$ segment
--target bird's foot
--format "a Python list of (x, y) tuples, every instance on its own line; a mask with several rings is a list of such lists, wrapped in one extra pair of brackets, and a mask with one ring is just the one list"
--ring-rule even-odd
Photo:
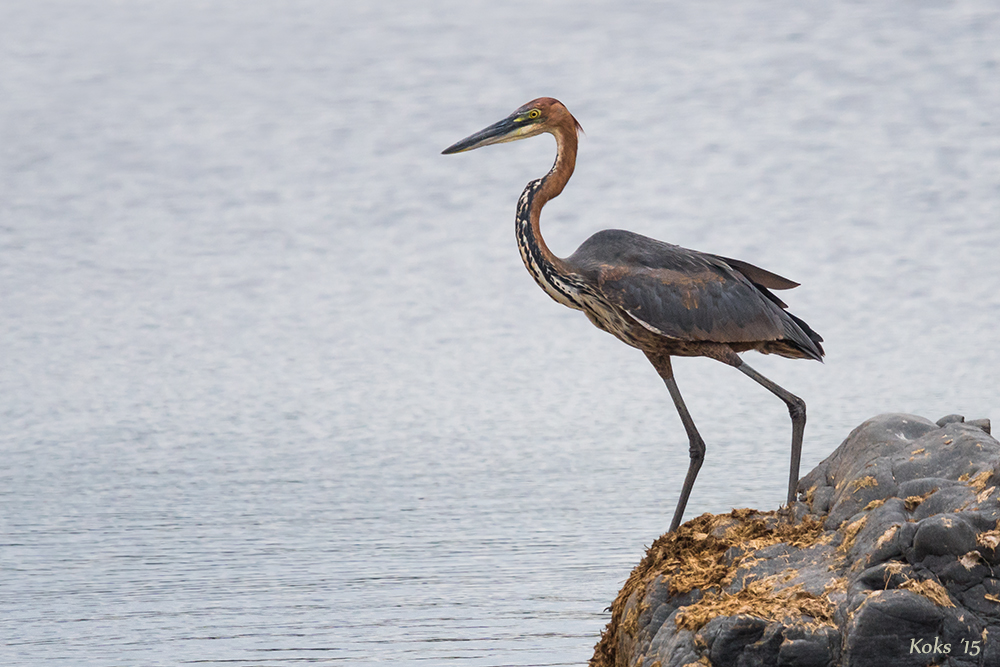
[(777, 512), (778, 517), (780, 522), (792, 525), (799, 523), (808, 515), (809, 509), (806, 503), (798, 501), (794, 501), (791, 505), (782, 505)]

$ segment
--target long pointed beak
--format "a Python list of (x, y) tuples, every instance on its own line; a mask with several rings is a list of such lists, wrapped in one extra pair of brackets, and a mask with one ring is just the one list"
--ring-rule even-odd
[(483, 146), (515, 140), (522, 137), (522, 126), (514, 122), (514, 116), (504, 119), (456, 143), (442, 151), (442, 154), (452, 154), (472, 150)]

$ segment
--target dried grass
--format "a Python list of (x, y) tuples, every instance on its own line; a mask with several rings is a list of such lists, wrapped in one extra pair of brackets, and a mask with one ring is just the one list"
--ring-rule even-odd
[(904, 507), (907, 511), (912, 512), (930, 496), (934, 493), (939, 490), (937, 486), (924, 494), (911, 496), (907, 497), (904, 501)]
[(634, 605), (626, 614), (629, 598), (642, 599), (648, 586), (659, 577), (665, 577), (672, 594), (683, 594), (697, 589), (703, 593), (702, 599), (685, 610), (685, 627), (696, 628), (714, 617), (730, 613), (729, 609), (758, 609), (755, 614), (767, 618), (796, 609), (813, 618), (826, 619), (830, 613), (829, 603), (794, 586), (775, 591), (773, 580), (769, 585), (759, 581), (748, 584), (745, 590), (735, 594), (724, 593), (723, 588), (738, 568), (752, 561), (752, 552), (770, 545), (784, 543), (797, 548), (811, 546), (823, 533), (822, 523), (809, 518), (795, 525), (778, 519), (778, 513), (741, 509), (722, 515), (705, 514), (658, 538), (647, 551), (646, 556), (634, 569), (612, 605), (612, 619), (603, 633), (590, 664), (594, 667), (609, 667), (617, 664), (617, 649), (621, 635), (634, 637), (638, 631), (639, 605)]
[(1000, 529), (994, 529), (994, 530), (983, 532), (977, 535), (977, 542), (978, 544), (991, 550), (996, 550), (1000, 544)]
[(875, 544), (875, 549), (880, 549), (884, 546), (895, 536), (899, 528), (899, 524), (894, 524), (887, 529), (877, 540)]
[(864, 515), (844, 528), (844, 537), (842, 542), (838, 549), (842, 554), (846, 554), (853, 545), (856, 537), (867, 521), (869, 515)]
[(876, 509), (881, 506), (885, 503), (885, 499), (875, 499), (868, 503), (861, 511), (867, 512)]
[(994, 471), (986, 470), (980, 472), (969, 480), (968, 484), (978, 492), (982, 492), (986, 489), (987, 483)]
[(901, 589), (910, 590), (927, 598), (939, 606), (944, 607), (954, 607), (955, 605), (951, 600), (945, 588), (940, 584), (932, 580), (925, 580), (907, 579), (898, 587)]
[(803, 590), (801, 584), (776, 590), (774, 585), (783, 576), (775, 575), (764, 579), (751, 582), (738, 592), (732, 594), (725, 592), (707, 594), (700, 600), (677, 614), (676, 621), (678, 627), (694, 631), (716, 617), (744, 614), (772, 621), (805, 616), (811, 617), (821, 624), (833, 624), (833, 605), (826, 599)]
[(864, 488), (874, 487), (878, 485), (877, 479), (871, 475), (859, 478), (850, 483), (852, 493)]

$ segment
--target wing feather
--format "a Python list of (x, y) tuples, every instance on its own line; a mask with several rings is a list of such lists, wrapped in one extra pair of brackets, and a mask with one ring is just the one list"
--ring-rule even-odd
[[(671, 338), (688, 341), (735, 342), (772, 341), (786, 337), (785, 312), (746, 276), (721, 257), (697, 252), (621, 230), (608, 230), (591, 236), (567, 261), (593, 284), (605, 298), (651, 329)], [(792, 282), (758, 268), (756, 278), (770, 282), (778, 289), (785, 288)]]

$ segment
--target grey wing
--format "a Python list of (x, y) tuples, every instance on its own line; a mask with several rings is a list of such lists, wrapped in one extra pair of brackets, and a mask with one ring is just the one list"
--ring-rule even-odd
[(786, 336), (785, 312), (721, 257), (689, 250), (632, 233), (618, 230), (608, 230), (592, 236), (566, 261), (578, 271), (610, 302), (618, 306), (649, 329), (678, 340), (720, 342), (747, 342), (780, 340)]

